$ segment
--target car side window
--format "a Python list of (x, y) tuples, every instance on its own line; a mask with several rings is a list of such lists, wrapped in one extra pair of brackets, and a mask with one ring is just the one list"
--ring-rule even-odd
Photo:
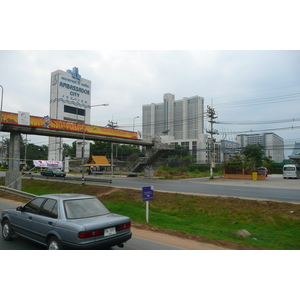
[(38, 213), (40, 208), (42, 204), (45, 200), (46, 199), (42, 197), (38, 197), (36, 198), (35, 198), (24, 206), (22, 210), (22, 211), (26, 212), (30, 212), (31, 213), (36, 214)]
[(48, 199), (44, 204), (40, 210), (40, 215), (52, 218), (57, 218), (58, 216), (57, 201), (52, 199)]

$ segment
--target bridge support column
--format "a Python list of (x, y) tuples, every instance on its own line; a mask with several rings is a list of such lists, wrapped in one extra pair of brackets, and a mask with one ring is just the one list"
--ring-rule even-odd
[[(144, 177), (146, 177), (150, 178), (154, 176), (154, 172), (152, 166), (148, 165), (144, 168)], [(146, 146), (146, 158), (150, 158), (152, 155), (152, 146)]]
[(67, 174), (69, 171), (69, 165), (70, 157), (65, 157), (65, 163), (64, 170)]
[(144, 168), (144, 177), (152, 178), (154, 175), (154, 171), (152, 167), (153, 166), (148, 166)]
[(5, 185), (15, 189), (21, 190), (22, 188), (22, 173), (20, 170), (20, 153), (21, 137), (21, 133), (11, 132), (10, 135), (9, 157), (9, 169), (6, 173)]
[(146, 148), (146, 158), (150, 158), (152, 154), (152, 146), (148, 146), (144, 147)]

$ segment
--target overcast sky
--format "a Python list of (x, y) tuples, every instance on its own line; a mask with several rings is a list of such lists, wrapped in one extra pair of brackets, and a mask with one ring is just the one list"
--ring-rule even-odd
[[(28, 0), (3, 3), (1, 19), (0, 82), (4, 89), (3, 110), (12, 112), (25, 111), (33, 115), (42, 116), (49, 114), (50, 88), (50, 73), (59, 69), (64, 71), (77, 67), (81, 76), (92, 81), (92, 105), (108, 103), (108, 107), (96, 107), (92, 109), (91, 123), (103, 126), (110, 120), (117, 122), (120, 128), (131, 130), (135, 118), (135, 130), (142, 130), (142, 105), (162, 102), (164, 93), (175, 94), (175, 100), (196, 95), (204, 97), (205, 106), (212, 105), (218, 115), (219, 123), (215, 127), (220, 133), (218, 139), (224, 138), (234, 140), (236, 133), (259, 132), (274, 132), (283, 138), (289, 155), (295, 141), (300, 141), (300, 58), (299, 43), (295, 37), (297, 33), (298, 10), (293, 8), (297, 2), (288, 0), (285, 7), (269, 1), (252, 1), (250, 5), (236, 1), (210, 1), (206, 3), (188, 0), (183, 3), (165, 0), (146, 2), (132, 0), (124, 1), (97, 2), (96, 6), (89, 2), (53, 0), (47, 9), (40, 7), (38, 1)], [(47, 144), (47, 138), (43, 137), (31, 139), (38, 144)], [(254, 50), (250, 49), (294, 49), (290, 50)], [(92, 50), (73, 50), (69, 49), (96, 49)], [(48, 50), (44, 49), (68, 49), (64, 50)], [(207, 129), (209, 124), (205, 121)]]
[[(1, 3), (0, 34), (0, 85), (4, 87), (4, 111), (26, 111), (33, 115), (41, 116), (49, 114), (50, 88), (50, 73), (59, 69), (65, 71), (77, 66), (82, 77), (92, 81), (92, 104), (110, 103), (107, 107), (94, 108), (91, 121), (97, 125), (106, 125), (108, 120), (114, 120), (122, 128), (131, 130), (134, 117), (141, 116), (136, 121), (136, 129), (141, 130), (142, 104), (162, 103), (164, 93), (175, 93), (175, 99), (197, 95), (204, 97), (205, 105), (213, 105), (218, 115), (218, 122), (236, 122), (240, 124), (218, 124), (216, 128), (232, 140), (235, 136), (232, 132), (263, 130), (273, 131), (284, 139), (287, 150), (284, 155), (289, 155), (294, 142), (300, 140), (299, 121), (279, 123), (274, 122), (299, 118), (300, 106), (300, 63), (299, 42), (299, 1), (293, 0), (280, 1), (258, 0), (247, 1), (195, 0), (176, 1), (162, 0), (142, 1), (138, 0), (116, 1), (101, 1), (55, 0), (45, 3), (32, 0), (22, 1), (14, 0)], [(182, 295), (193, 297), (198, 288), (196, 276), (187, 276), (187, 285), (182, 284), (185, 280), (175, 272), (157, 272), (157, 260), (145, 260), (142, 252), (126, 260), (130, 274), (127, 278), (134, 278), (137, 286), (144, 286), (145, 277), (137, 277), (131, 262), (136, 261), (150, 274), (155, 274), (156, 283), (166, 285), (180, 282), (181, 291), (165, 289), (168, 297)], [(232, 278), (243, 286), (245, 279), (253, 280), (253, 273), (257, 277), (257, 254), (253, 265), (251, 258), (235, 266), (237, 252), (230, 261), (228, 252), (218, 259), (215, 255), (210, 259), (200, 260), (203, 275), (217, 269), (217, 284), (229, 286), (224, 278)], [(185, 254), (181, 274), (193, 274), (186, 266), (194, 266), (199, 260), (196, 252), (194, 257), (189, 253), (190, 263)], [(213, 50), (292, 49), (297, 51), (209, 51)], [(263, 279), (259, 277), (257, 283), (276, 280), (273, 273), (262, 272)], [(285, 274), (291, 273), (285, 266), (294, 266), (297, 257), (290, 256), (290, 262), (284, 257)], [(38, 144), (48, 144), (48, 138), (30, 136), (30, 141)], [(280, 277), (281, 292), (293, 294), (290, 283), (285, 287)], [(272, 265), (275, 258), (268, 253), (259, 262), (264, 266), (269, 259)], [(206, 282), (207, 289), (202, 287), (201, 293), (211, 295), (211, 282)], [(178, 262), (178, 252), (168, 253), (168, 260)], [(111, 269), (111, 261), (117, 264), (115, 255), (107, 260), (107, 270)], [(65, 49), (68, 51), (45, 51), (45, 49)], [(92, 51), (73, 51), (76, 49), (96, 49)], [(124, 266), (124, 259), (120, 256), (120, 265)], [(220, 289), (220, 297), (224, 296), (224, 289)], [(266, 289), (266, 295), (270, 296), (270, 289)], [(270, 124), (254, 124), (266, 121)], [(189, 51), (190, 49), (203, 50), (207, 51)], [(37, 50), (41, 51), (24, 51), (24, 49)], [(158, 293), (154, 287), (152, 294)], [(240, 125), (246, 121), (249, 125)], [(222, 265), (229, 261), (231, 265)], [(226, 276), (221, 272), (226, 269)], [(220, 133), (220, 139), (225, 135)], [(173, 271), (172, 264), (169, 269)]]
[[(0, 54), (0, 84), (4, 87), (3, 110), (12, 112), (25, 111), (37, 116), (49, 115), (50, 87), (50, 73), (59, 69), (65, 71), (77, 66), (81, 76), (92, 81), (92, 105), (108, 103), (108, 107), (95, 107), (92, 112), (91, 123), (96, 125), (105, 126), (109, 120), (113, 120), (123, 129), (132, 130), (134, 117), (139, 116), (135, 121), (135, 130), (141, 130), (142, 118), (142, 105), (162, 102), (164, 93), (175, 93), (175, 99), (197, 95), (204, 97), (205, 109), (207, 105), (213, 106), (218, 116), (218, 121), (232, 124), (216, 124), (215, 128), (220, 131), (219, 139), (223, 138), (234, 140), (235, 133), (273, 131), (284, 139), (287, 148), (291, 148), (295, 141), (300, 142), (300, 51), (180, 51), (176, 50), (166, 51), (145, 50), (137, 51), (42, 51), (2, 50)], [(47, 144), (47, 138), (41, 137), (38, 142)], [(289, 119), (291, 122), (281, 122)], [(268, 124), (254, 124), (263, 122)]]

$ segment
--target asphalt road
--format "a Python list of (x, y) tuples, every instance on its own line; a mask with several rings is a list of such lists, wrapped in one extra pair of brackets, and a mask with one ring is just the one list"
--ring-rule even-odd
[[(153, 186), (154, 191), (160, 191), (201, 195), (233, 197), (245, 199), (265, 200), (269, 200), (289, 202), (300, 203), (300, 179), (283, 179), (282, 175), (269, 175), (266, 180), (259, 180), (255, 181), (251, 180), (226, 180), (219, 178), (212, 180), (208, 178), (200, 178), (173, 180), (148, 179), (143, 177), (104, 177), (100, 176), (96, 177), (85, 175), (85, 184), (102, 185), (123, 188), (129, 188), (142, 190), (142, 187), (147, 186)], [(48, 180), (63, 180), (67, 182), (77, 183), (81, 184), (81, 175), (75, 175), (69, 174), (64, 178), (53, 178), (49, 177)], [(35, 174), (34, 179), (41, 179), (45, 180), (45, 177)], [(99, 181), (105, 179), (113, 181), (110, 184)]]
[[(166, 244), (153, 241), (141, 238), (135, 237), (133, 236), (129, 241), (124, 244), (124, 248), (120, 248), (116, 246), (111, 248), (111, 250), (185, 250), (185, 249)], [(26, 239), (19, 237), (15, 238), (10, 241), (5, 241), (1, 234), (0, 241), (0, 250), (45, 250), (46, 248), (38, 244)]]
[[(135, 178), (129, 178), (125, 177), (121, 178), (109, 178), (113, 181), (109, 185), (115, 187), (128, 188), (132, 188), (142, 190), (142, 187), (147, 186), (153, 186), (154, 191), (161, 191), (201, 195), (222, 196), (228, 196), (246, 199), (269, 200), (292, 202), (300, 203), (300, 180), (294, 179), (283, 179), (281, 175), (269, 175), (266, 180), (259, 180), (255, 181), (251, 180), (227, 180), (219, 179), (209, 180), (209, 178), (182, 179), (180, 180), (156, 180), (139, 177)], [(90, 184), (108, 185), (104, 183), (99, 183), (92, 181)], [(86, 175), (86, 183), (89, 184), (89, 179)], [(65, 180), (68, 180), (67, 176)]]

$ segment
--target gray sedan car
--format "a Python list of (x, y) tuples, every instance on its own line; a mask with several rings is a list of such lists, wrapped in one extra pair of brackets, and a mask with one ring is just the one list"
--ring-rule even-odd
[(41, 171), (41, 175), (45, 176), (60, 177), (65, 177), (66, 175), (66, 173), (59, 169), (55, 169), (49, 168), (47, 170)]
[(67, 193), (65, 194), (50, 194), (36, 197), (23, 206), (20, 206), (15, 209), (9, 209), (3, 210), (1, 217), (2, 233), (4, 240), (8, 241), (16, 234), (46, 246), (50, 250), (55, 250), (72, 248), (83, 249), (99, 249), (108, 248), (115, 246), (123, 247), (123, 243), (130, 239), (132, 235), (131, 230), (131, 221), (129, 217), (111, 213), (108, 209), (98, 198), (88, 195)]

